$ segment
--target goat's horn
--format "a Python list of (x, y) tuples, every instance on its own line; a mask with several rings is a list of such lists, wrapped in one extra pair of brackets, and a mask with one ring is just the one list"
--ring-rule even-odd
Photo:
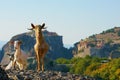
[(29, 30), (33, 30), (33, 28), (29, 29), (30, 28), (26, 28)]
[(43, 23), (42, 26), (43, 28), (45, 25), (45, 23)]
[(32, 22), (31, 24), (32, 28), (35, 28), (34, 24)]
[(41, 26), (42, 29), (46, 29), (45, 24), (44, 22)]
[(44, 29), (48, 28), (46, 27), (42, 28)]
[(33, 30), (35, 27), (33, 23), (31, 23), (32, 28), (28, 29), (29, 30)]

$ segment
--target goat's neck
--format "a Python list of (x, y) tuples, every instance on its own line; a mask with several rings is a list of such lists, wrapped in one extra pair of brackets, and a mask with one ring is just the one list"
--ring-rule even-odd
[(44, 40), (44, 38), (42, 34), (42, 32), (39, 32), (39, 31), (35, 33), (36, 37), (36, 42), (37, 44), (41, 44)]
[(17, 54), (21, 54), (21, 49), (19, 48), (17, 48), (16, 51)]

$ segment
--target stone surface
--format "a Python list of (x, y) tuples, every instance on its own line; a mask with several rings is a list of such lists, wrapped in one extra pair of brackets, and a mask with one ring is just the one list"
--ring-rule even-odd
[(47, 71), (41, 72), (43, 71), (38, 72), (34, 70), (28, 70), (22, 71), (16, 70), (18, 71), (14, 70), (10, 70), (6, 71), (9, 76), (10, 80), (97, 80), (92, 78), (87, 78), (83, 76), (69, 73), (70, 72), (67, 73), (55, 71)]
[(0, 80), (9, 80), (9, 78), (7, 74), (4, 69), (3, 70), (0, 66)]

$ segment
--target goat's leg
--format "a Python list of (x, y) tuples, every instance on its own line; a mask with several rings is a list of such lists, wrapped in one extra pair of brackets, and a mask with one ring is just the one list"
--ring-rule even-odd
[(40, 52), (39, 56), (40, 56), (41, 65), (40, 66), (43, 72), (44, 70), (44, 52), (41, 48)]
[(44, 71), (44, 56), (41, 57), (42, 67), (42, 71)]
[(38, 49), (37, 51), (35, 47), (35, 53), (37, 54), (35, 54), (37, 65), (36, 66), (38, 71), (38, 66), (39, 62), (38, 64), (39, 59), (38, 54)]
[(25, 61), (24, 65), (24, 69), (27, 69), (27, 61)]
[(19, 64), (19, 69), (22, 70), (23, 69), (23, 65), (21, 64)]
[(37, 53), (35, 55), (37, 65), (36, 66), (38, 70), (38, 64)]
[(24, 70), (24, 64), (21, 64), (21, 70)]
[(40, 71), (40, 59), (38, 55), (37, 67), (37, 71)]
[(15, 67), (16, 61), (13, 61), (13, 67), (15, 70)]
[(41, 60), (42, 64), (42, 71), (44, 71), (44, 59), (46, 52), (47, 54), (48, 48), (47, 46), (46, 49), (42, 50), (43, 55), (42, 56)]
[(39, 50), (37, 53), (37, 71), (40, 71), (40, 61)]
[(44, 71), (44, 58), (47, 51), (48, 50), (42, 50), (42, 56), (41, 60), (42, 64), (42, 71)]

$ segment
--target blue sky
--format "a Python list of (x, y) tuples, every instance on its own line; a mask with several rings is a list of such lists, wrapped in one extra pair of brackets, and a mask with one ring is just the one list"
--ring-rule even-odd
[(47, 27), (49, 27), (46, 29), (53, 32), (57, 32), (58, 34), (63, 36), (63, 40), (65, 44), (73, 44), (78, 41), (87, 37), (93, 34), (97, 34), (103, 31), (104, 30), (112, 28), (116, 26), (120, 26), (120, 0), (11, 0), (1, 0), (0, 3), (0, 40), (3, 41), (7, 41), (11, 39), (11, 37), (18, 34), (23, 33), (28, 31), (27, 28), (29, 28), (31, 23), (38, 24), (45, 22)]

